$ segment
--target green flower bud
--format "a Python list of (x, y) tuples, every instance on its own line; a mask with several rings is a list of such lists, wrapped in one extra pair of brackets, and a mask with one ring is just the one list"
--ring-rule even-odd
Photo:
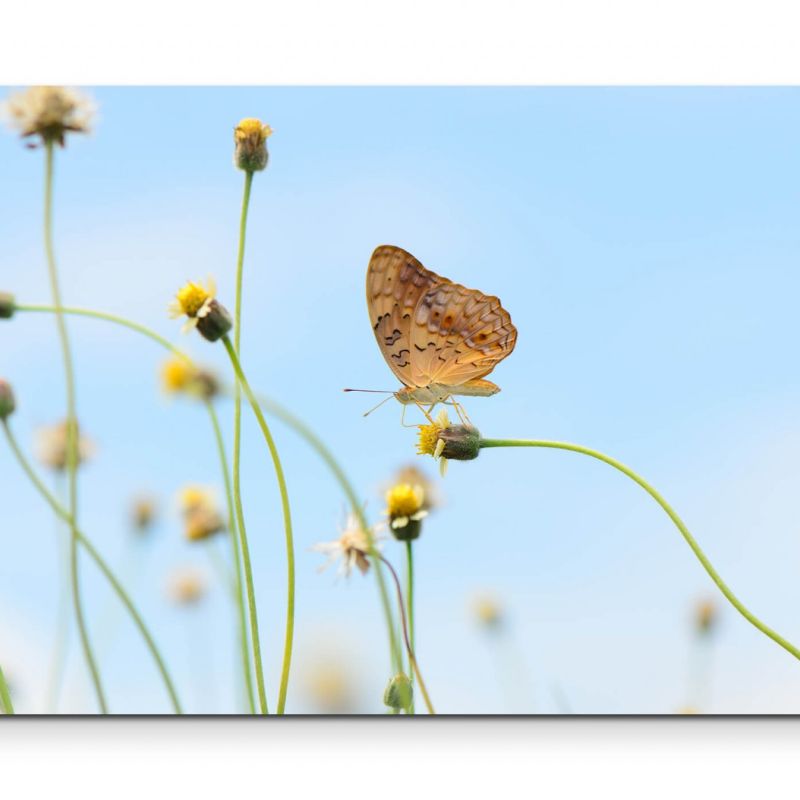
[(399, 673), (390, 679), (385, 690), (383, 701), (386, 706), (396, 710), (409, 710), (413, 699), (413, 688), (409, 678), (403, 673)]
[(10, 384), (6, 381), (0, 378), (0, 420), (5, 421), (14, 411), (16, 407), (14, 394)]
[(0, 292), (0, 319), (8, 319), (12, 317), (15, 311), (15, 302), (14, 297), (12, 294), (4, 292)]
[(450, 460), (472, 460), (478, 457), (480, 450), (481, 435), (475, 427), (464, 425), (454, 425), (438, 432), (438, 441), (443, 444), (440, 451), (440, 457)]
[(230, 331), (232, 327), (232, 320), (230, 315), (226, 308), (220, 304), (217, 300), (212, 298), (207, 303), (204, 309), (198, 313), (196, 326), (199, 333), (207, 340), (211, 342), (215, 342)]

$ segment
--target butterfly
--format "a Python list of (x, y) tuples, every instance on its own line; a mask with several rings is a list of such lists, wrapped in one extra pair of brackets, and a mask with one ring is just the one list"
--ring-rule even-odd
[(454, 396), (491, 396), (501, 390), (497, 385), (483, 378), (514, 350), (518, 332), (498, 298), (453, 282), (427, 269), (412, 255), (399, 247), (382, 244), (373, 251), (367, 270), (366, 289), (368, 311), (377, 343), (388, 365), (404, 386), (393, 395), (403, 404), (433, 405), (446, 402)]

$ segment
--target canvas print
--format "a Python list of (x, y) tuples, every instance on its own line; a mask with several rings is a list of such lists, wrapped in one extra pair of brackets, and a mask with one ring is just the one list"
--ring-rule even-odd
[(799, 258), (800, 94), (792, 88), (366, 87), (33, 87), (4, 89), (0, 209), (0, 709), (4, 714), (407, 715), (791, 714), (800, 711), (800, 534), (796, 513), (799, 381), (794, 367)]

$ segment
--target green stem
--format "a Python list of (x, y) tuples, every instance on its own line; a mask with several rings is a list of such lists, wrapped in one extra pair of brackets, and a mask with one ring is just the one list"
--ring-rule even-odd
[(0, 707), (3, 713), (7, 715), (14, 715), (14, 709), (7, 683), (1, 667), (0, 668)]
[(228, 514), (228, 525), (235, 564), (234, 585), (235, 598), (238, 611), (239, 634), (246, 695), (250, 714), (255, 714), (255, 709), (247, 628), (247, 618), (244, 601), (241, 557), (235, 519), (234, 504), (229, 471), (224, 442), (217, 414), (211, 402), (207, 400), (206, 405), (212, 424), (223, 476), (226, 495)]
[(144, 621), (128, 595), (104, 560), (92, 544), (78, 528), (73, 517), (48, 490), (23, 454), (7, 422), (3, 420), (3, 429), (11, 449), (18, 462), (30, 481), (59, 518), (65, 521), (70, 528), (73, 537), (88, 553), (111, 585), (120, 600), (124, 605), (144, 639), (160, 673), (176, 713), (181, 714), (182, 710), (173, 684), (159, 650)]
[[(290, 670), (293, 640), (295, 605), (295, 561), (290, 506), (283, 469), (273, 437), (259, 406), (242, 370), (238, 357), (230, 338), (226, 335), (222, 339), (229, 356), (239, 384), (247, 397), (262, 433), (270, 453), (280, 493), (284, 525), (287, 560), (287, 611), (283, 662), (277, 708), (278, 715), (284, 713)], [(237, 496), (237, 512), (241, 517), (241, 499)], [(234, 461), (234, 476), (238, 471), (238, 465)]]
[[(59, 584), (57, 614), (56, 642), (51, 662), (46, 705), (47, 713), (53, 714), (57, 713), (69, 648), (70, 604), (71, 591), (70, 580), (69, 555), (70, 541), (62, 542), (61, 529), (64, 523), (57, 516), (54, 521), (56, 526), (56, 546), (59, 552), (58, 557)], [(64, 488), (62, 479), (63, 473), (58, 472), (56, 476), (55, 496), (63, 503)]]
[(429, 714), (434, 715), (435, 713), (417, 662), (409, 637), (401, 585), (400, 580), (396, 572), (390, 563), (386, 558), (379, 554), (378, 557), (381, 562), (385, 564), (395, 584), (397, 594), (402, 630), (409, 660), (412, 668), (412, 673), (416, 675), (418, 684), (423, 696)]
[(259, 401), (267, 411), (290, 427), (308, 443), (330, 470), (346, 497), (352, 510), (368, 540), (375, 570), (376, 579), (387, 628), (390, 650), (390, 661), (397, 672), (402, 671), (402, 657), (386, 583), (378, 553), (375, 547), (375, 540), (360, 501), (351, 482), (331, 451), (319, 437), (301, 420), (275, 401), (260, 395)]
[[(414, 576), (412, 540), (406, 540), (407, 586), (406, 594), (409, 638), (411, 650), (415, 652), (414, 617)], [(410, 709), (410, 713), (414, 714), (413, 700)]]
[[(77, 521), (78, 433), (76, 411), (74, 373), (71, 351), (62, 305), (53, 244), (52, 227), (54, 141), (48, 138), (45, 148), (46, 157), (44, 215), (44, 240), (52, 298), (56, 309), (56, 318), (65, 375), (67, 411), (66, 420), (66, 465), (68, 477), (69, 509), (71, 517)], [(77, 537), (73, 533), (70, 545), (70, 575), (73, 605), (85, 660), (88, 666), (101, 713), (106, 714), (108, 710), (98, 668), (89, 638), (81, 601)]]
[[(237, 382), (234, 399), (233, 458), (233, 491), (235, 502), (237, 521), (240, 533), (248, 597), (258, 693), (261, 713), (267, 715), (268, 709), (264, 682), (254, 585), (252, 575), (241, 493), (240, 467), (241, 459), (241, 391)], [(253, 176), (253, 172), (246, 172), (240, 217), (238, 246), (235, 281), (235, 301), (234, 324), (235, 350), (238, 355), (240, 349), (243, 271), (248, 210)]]
[(584, 454), (610, 465), (624, 474), (640, 486), (659, 504), (676, 526), (695, 555), (712, 580), (726, 598), (746, 620), (796, 658), (800, 659), (800, 650), (762, 622), (743, 605), (721, 578), (681, 519), (659, 492), (635, 472), (620, 462), (600, 452), (583, 446), (563, 442), (543, 440), (481, 439), (480, 448), (499, 447), (535, 447), (564, 450)]
[[(326, 465), (340, 486), (369, 541), (372, 549), (371, 554), (374, 558), (376, 579), (386, 623), (392, 664), (396, 671), (402, 670), (402, 658), (397, 636), (385, 579), (374, 546), (374, 538), (353, 485), (331, 451), (317, 435), (302, 421), (277, 402), (260, 394), (259, 401), (267, 411), (292, 429), (308, 443)], [(63, 307), (63, 313), (110, 322), (145, 336), (188, 363), (194, 363), (189, 356), (163, 337), (143, 325), (110, 313), (75, 307)], [(49, 305), (15, 303), (14, 311), (40, 313), (52, 313), (56, 310)]]
[[(112, 323), (140, 334), (153, 341), (180, 359), (189, 364), (194, 364), (193, 360), (185, 353), (162, 336), (143, 325), (131, 320), (109, 313), (90, 309), (75, 307), (61, 307), (63, 313)], [(54, 313), (56, 309), (52, 306), (41, 304), (15, 304), (13, 309), (17, 312), (46, 313)], [(218, 436), (219, 423), (212, 405), (207, 403), (207, 409), (215, 436)], [(248, 644), (246, 638), (242, 645), (243, 650), (247, 658), (247, 682), (251, 687), (248, 698), (252, 701), (252, 680), (250, 676)], [(239, 545), (238, 540), (233, 536), (238, 575), (241, 575), (241, 560), (238, 549)], [(244, 598), (240, 590), (238, 601), (240, 608), (244, 610)], [(235, 534), (235, 526), (230, 529)], [(225, 475), (229, 474), (225, 466)]]

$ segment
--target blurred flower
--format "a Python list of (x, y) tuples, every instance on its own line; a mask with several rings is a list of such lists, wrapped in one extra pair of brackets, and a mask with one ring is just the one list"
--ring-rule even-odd
[(418, 538), (421, 531), (421, 520), (429, 513), (424, 508), (425, 494), (422, 486), (407, 484), (394, 485), (386, 494), (387, 507), (386, 512), (389, 517), (391, 531), (395, 538), (404, 541)]
[(700, 714), (699, 710), (692, 706), (685, 706), (681, 708), (675, 713), (681, 715), (696, 715)]
[(54, 142), (64, 147), (66, 132), (88, 133), (94, 112), (94, 106), (86, 96), (76, 91), (62, 87), (50, 86), (37, 86), (11, 94), (5, 104), (4, 110), (11, 126), (19, 130), (23, 138), (39, 136), (43, 143)]
[(710, 599), (706, 599), (697, 603), (695, 611), (695, 622), (698, 632), (702, 635), (706, 635), (710, 633), (716, 624), (718, 613), (716, 603)]
[(307, 693), (321, 713), (334, 714), (346, 713), (354, 707), (354, 698), (352, 682), (349, 673), (339, 664), (332, 661), (327, 661), (322, 663), (316, 663), (306, 671), (303, 682)]
[(216, 341), (228, 332), (233, 325), (228, 311), (215, 299), (216, 291), (216, 286), (213, 278), (209, 277), (206, 288), (201, 283), (188, 282), (178, 291), (175, 298), (169, 305), (169, 314), (173, 319), (184, 315), (188, 318), (183, 328), (184, 332), (188, 331), (195, 327), (201, 335), (209, 341)]
[(5, 379), (0, 379), (0, 420), (5, 421), (15, 410), (16, 406), (15, 397), (11, 386)]
[(178, 605), (193, 605), (198, 603), (207, 592), (208, 584), (204, 573), (193, 567), (184, 567), (175, 570), (168, 578), (167, 591), (171, 599)]
[(6, 292), (0, 292), (0, 319), (10, 319), (14, 314), (16, 308), (14, 295)]
[(199, 541), (226, 530), (225, 522), (216, 505), (214, 493), (206, 488), (194, 485), (189, 485), (180, 492), (179, 498), (184, 524), (184, 535), (190, 541)]
[(496, 629), (501, 625), (503, 618), (503, 611), (501, 606), (496, 600), (488, 596), (484, 595), (475, 599), (473, 605), (473, 609), (476, 619), (481, 626), (490, 629)]
[(413, 688), (410, 680), (408, 676), (401, 672), (392, 677), (387, 684), (384, 694), (383, 701), (385, 705), (397, 711), (402, 710), (408, 711), (412, 703), (413, 697)]
[(157, 515), (157, 503), (153, 497), (146, 495), (142, 495), (135, 498), (131, 504), (130, 515), (133, 526), (136, 531), (140, 533), (145, 533), (150, 529)]
[(266, 145), (266, 140), (273, 132), (269, 125), (263, 124), (260, 120), (253, 118), (246, 118), (241, 120), (234, 130), (235, 151), (234, 156), (234, 163), (236, 167), (247, 172), (262, 171), (267, 165), (269, 156)]
[[(37, 433), (36, 444), (37, 456), (43, 465), (56, 471), (65, 471), (67, 464), (67, 436), (68, 428), (66, 420), (54, 425), (41, 428)], [(78, 466), (94, 455), (95, 448), (91, 440), (80, 434), (80, 429), (76, 422), (78, 437)]]
[(170, 394), (184, 394), (194, 397), (209, 400), (219, 393), (219, 384), (215, 375), (208, 370), (199, 367), (185, 359), (174, 357), (164, 362), (161, 369), (161, 379), (163, 390)]
[[(339, 574), (349, 577), (355, 565), (363, 575), (369, 570), (369, 541), (356, 516), (352, 514), (347, 517), (345, 526), (340, 537), (334, 541), (319, 543), (312, 546), (312, 550), (328, 555), (328, 560), (321, 569), (324, 569), (341, 558)], [(378, 537), (373, 534), (373, 539), (377, 541)]]

